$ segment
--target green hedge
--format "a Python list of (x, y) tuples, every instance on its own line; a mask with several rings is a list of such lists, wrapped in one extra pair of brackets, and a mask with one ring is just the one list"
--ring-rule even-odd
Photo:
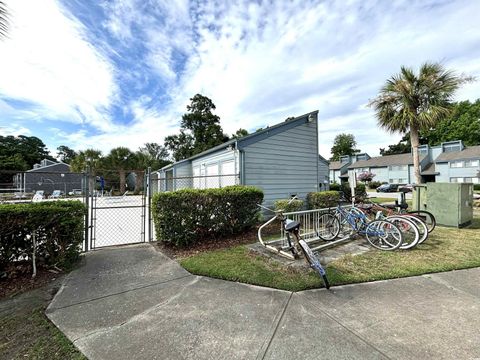
[(381, 181), (372, 181), (368, 183), (368, 185), (369, 189), (373, 189), (374, 190), (378, 188), (379, 186), (383, 184)]
[(480, 184), (474, 184), (473, 186), (475, 191), (476, 189), (477, 191), (480, 190)]
[(317, 209), (333, 207), (337, 206), (338, 202), (340, 198), (340, 195), (338, 191), (325, 191), (321, 192), (312, 192), (307, 194), (307, 203), (308, 209)]
[(31, 236), (35, 230), (36, 236), (36, 258), (38, 263), (56, 265), (61, 267), (69, 265), (78, 259), (80, 252), (84, 234), (84, 223), (85, 207), (80, 201), (57, 201), (55, 202), (8, 204), (0, 205), (0, 269), (4, 269), (8, 264), (20, 259), (31, 258), (33, 247)]
[(275, 210), (284, 210), (284, 212), (292, 212), (299, 211), (303, 210), (304, 205), (304, 201), (300, 199), (296, 199), (292, 201), (291, 199), (279, 199), (281, 200), (277, 200), (274, 202), (274, 206)]
[[(365, 200), (368, 196), (366, 190), (366, 186), (363, 184), (357, 183), (357, 185), (355, 189), (355, 198), (356, 202)], [(351, 189), (349, 183), (346, 182), (342, 184), (341, 189), (344, 198), (349, 202), (351, 201)]]
[(341, 188), (340, 184), (339, 184), (335, 182), (329, 185), (329, 189), (332, 191), (340, 191), (341, 189)]
[(236, 185), (217, 189), (187, 189), (171, 192), (156, 193), (152, 200), (152, 206), (157, 240), (171, 243), (177, 246), (186, 246), (210, 238), (240, 233), (256, 224), (260, 213), (257, 204), (261, 204), (263, 200), (263, 192), (256, 187)]

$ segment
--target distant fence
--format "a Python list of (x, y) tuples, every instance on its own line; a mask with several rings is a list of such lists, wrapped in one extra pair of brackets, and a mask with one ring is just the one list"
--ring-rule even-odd
[(32, 199), (35, 193), (43, 193), (43, 198), (51, 197), (68, 196), (68, 194), (79, 196), (84, 192), (86, 179), (84, 174), (80, 173), (64, 172), (32, 171), (23, 172), (19, 171), (12, 171), (0, 170), (0, 201)]
[(196, 176), (182, 177), (162, 177), (157, 173), (152, 173), (151, 178), (151, 184), (152, 194), (159, 192), (174, 191), (184, 189), (197, 189), (220, 188), (228, 186), (241, 184), (239, 174), (221, 175)]

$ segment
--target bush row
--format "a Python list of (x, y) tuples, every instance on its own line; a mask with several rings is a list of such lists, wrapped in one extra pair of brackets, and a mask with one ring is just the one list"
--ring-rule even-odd
[(333, 207), (337, 206), (340, 199), (340, 193), (337, 191), (325, 191), (321, 192), (314, 192), (308, 193), (307, 198), (307, 205), (309, 209), (316, 209)]
[(304, 201), (300, 199), (290, 200), (292, 199), (281, 199), (274, 202), (274, 206), (275, 210), (282, 210), (285, 212), (292, 212), (299, 211), (303, 210), (304, 206)]
[(4, 269), (10, 263), (31, 258), (33, 249), (32, 233), (36, 233), (36, 255), (37, 263), (56, 265), (61, 267), (72, 263), (77, 260), (82, 249), (81, 247), (84, 233), (84, 223), (85, 207), (80, 201), (59, 201), (57, 202), (27, 203), (19, 204), (6, 204), (0, 205), (0, 270)]
[(263, 193), (260, 189), (249, 186), (231, 186), (218, 189), (187, 189), (171, 192), (156, 193), (152, 200), (152, 208), (157, 240), (171, 243), (177, 246), (187, 246), (205, 239), (227, 235), (238, 234), (256, 224), (259, 219), (259, 208), (256, 204), (261, 204), (263, 200)]

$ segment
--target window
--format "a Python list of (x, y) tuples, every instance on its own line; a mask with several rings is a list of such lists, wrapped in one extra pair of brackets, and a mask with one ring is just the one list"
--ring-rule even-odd
[(407, 169), (407, 165), (391, 165), (390, 167), (389, 165), (389, 170), (392, 171), (406, 171)]
[(461, 147), (459, 143), (456, 143), (452, 144), (444, 144), (443, 147), (443, 151), (447, 153), (450, 152), (452, 152), (461, 151)]
[(479, 160), (466, 160), (465, 163), (465, 167), (478, 167), (479, 165)]
[(463, 168), (464, 166), (464, 162), (462, 161), (453, 161), (451, 162), (450, 163), (450, 168)]
[(406, 184), (408, 183), (408, 179), (406, 178), (391, 178), (390, 180), (389, 178), (389, 183), (396, 184)]
[(368, 172), (369, 170), (369, 168), (367, 167), (363, 168), (359, 168), (355, 169), (355, 171), (357, 174), (365, 172)]
[(452, 177), (451, 179), (450, 177), (450, 182), (455, 183), (471, 183), (476, 184), (480, 183), (480, 179), (477, 177)]

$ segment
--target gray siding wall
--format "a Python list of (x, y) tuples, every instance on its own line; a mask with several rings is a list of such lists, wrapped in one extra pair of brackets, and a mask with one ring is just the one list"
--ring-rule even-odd
[(321, 183), (323, 185), (318, 189), (321, 190), (328, 190), (329, 188), (330, 179), (329, 174), (329, 165), (320, 159), (318, 165), (318, 175), (319, 187)]
[(294, 193), (300, 198), (305, 198), (308, 192), (318, 191), (318, 174), (317, 121), (306, 123), (247, 146), (244, 150), (244, 184), (261, 187), (264, 192), (264, 203), (268, 206), (278, 199), (287, 199)]

